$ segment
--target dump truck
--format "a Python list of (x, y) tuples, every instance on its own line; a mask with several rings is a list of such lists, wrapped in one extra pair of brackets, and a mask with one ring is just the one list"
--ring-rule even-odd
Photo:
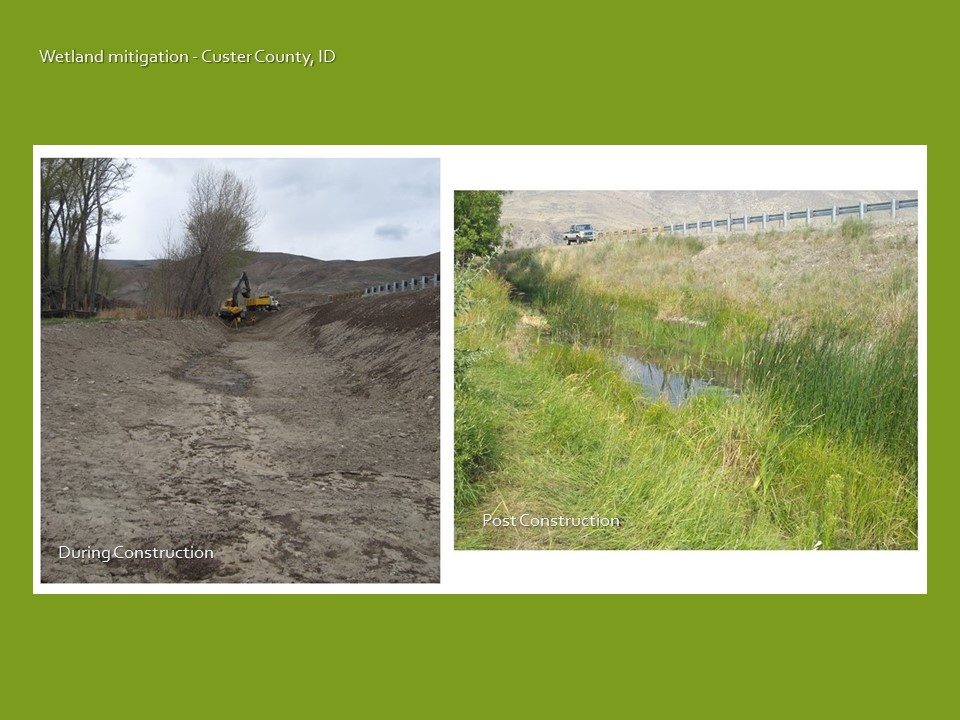
[(268, 294), (260, 294), (260, 295), (246, 299), (245, 306), (247, 310), (271, 312), (281, 310), (281, 305), (278, 299)]

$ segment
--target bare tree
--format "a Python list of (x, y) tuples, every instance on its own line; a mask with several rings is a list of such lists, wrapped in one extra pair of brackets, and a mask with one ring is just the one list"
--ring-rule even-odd
[(206, 168), (197, 172), (192, 181), (189, 203), (182, 217), (185, 232), (179, 241), (167, 240), (163, 249), (163, 258), (157, 265), (153, 283), (157, 288), (156, 301), (167, 310), (175, 309), (179, 316), (213, 311), (219, 305), (217, 293), (223, 289), (229, 276), (235, 273), (252, 247), (252, 231), (262, 220), (254, 186), (231, 171)]
[[(111, 158), (43, 158), (41, 162), (41, 285), (45, 305), (71, 310), (84, 308), (96, 310), (97, 282), (105, 226), (120, 217), (107, 206), (126, 189), (126, 184), (132, 174), (132, 163)], [(95, 230), (95, 243), (92, 251), (88, 242), (88, 234)], [(54, 233), (59, 234), (59, 248), (55, 250), (52, 244)], [(55, 280), (53, 273), (54, 262), (57, 267)]]
[(54, 231), (59, 225), (61, 216), (64, 211), (65, 197), (61, 190), (61, 185), (63, 174), (63, 160), (44, 158), (41, 162), (41, 183), (40, 187), (41, 217), (41, 292), (44, 305), (52, 304), (54, 293), (51, 275), (51, 244)]
[(132, 166), (130, 162), (106, 158), (94, 159), (91, 170), (93, 176), (94, 200), (97, 215), (95, 240), (88, 296), (88, 308), (97, 311), (96, 299), (99, 276), (99, 263), (101, 252), (105, 244), (103, 231), (105, 223), (120, 219), (119, 214), (112, 211), (106, 206), (126, 189), (126, 184), (132, 173)]

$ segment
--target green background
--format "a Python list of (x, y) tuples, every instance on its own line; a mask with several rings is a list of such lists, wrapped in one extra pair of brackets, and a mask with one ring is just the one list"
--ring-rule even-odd
[[(784, 9), (663, 5), (629, 10), (604, 2), (526, 10), (520, 3), (489, 2), (424, 10), (406, 5), (345, 4), (304, 11), (283, 2), (208, 10), (196, 3), (35, 5), (3, 27), (5, 191), (12, 221), (9, 297), (32, 297), (32, 147), (36, 144), (834, 144), (927, 144), (932, 157), (928, 199), (942, 208), (956, 151), (950, 111), (951, 24), (906, 8), (809, 3)], [(8, 581), (4, 661), (8, 700), (52, 716), (91, 708), (100, 714), (273, 712), (344, 710), (389, 712), (402, 707), (466, 715), (582, 713), (711, 714), (725, 707), (747, 714), (902, 714), (931, 705), (942, 694), (956, 633), (951, 603), (953, 543), (943, 521), (957, 496), (942, 449), (950, 418), (929, 425), (929, 595), (904, 597), (404, 596), (33, 596), (31, 581), (31, 317), (15, 304), (5, 314), (8, 389), (5, 557)], [(174, 65), (41, 65), (38, 50), (47, 48), (85, 51), (336, 50), (337, 62), (329, 67)], [(954, 251), (935, 212), (930, 219), (929, 326), (944, 325), (956, 302), (949, 291)], [(930, 387), (945, 374), (946, 340), (930, 332)], [(930, 415), (946, 414), (953, 383), (931, 397)]]

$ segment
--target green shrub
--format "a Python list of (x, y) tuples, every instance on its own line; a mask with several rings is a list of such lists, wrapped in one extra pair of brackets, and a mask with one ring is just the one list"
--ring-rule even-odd
[(872, 233), (872, 225), (867, 221), (851, 218), (844, 221), (841, 226), (841, 236), (847, 239), (852, 240), (868, 239)]

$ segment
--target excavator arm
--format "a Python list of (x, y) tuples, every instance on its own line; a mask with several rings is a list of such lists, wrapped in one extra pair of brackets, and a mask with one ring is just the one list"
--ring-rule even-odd
[(250, 298), (251, 289), (246, 272), (244, 270), (238, 282), (234, 288), (232, 298), (234, 307), (236, 307), (238, 303), (238, 294), (242, 294), (244, 298)]
[(245, 270), (241, 275), (233, 290), (231, 299), (225, 300), (219, 311), (219, 316), (223, 318), (234, 320), (238, 320), (246, 315), (246, 308), (237, 303), (241, 294), (244, 298), (249, 298), (251, 293), (251, 288)]

